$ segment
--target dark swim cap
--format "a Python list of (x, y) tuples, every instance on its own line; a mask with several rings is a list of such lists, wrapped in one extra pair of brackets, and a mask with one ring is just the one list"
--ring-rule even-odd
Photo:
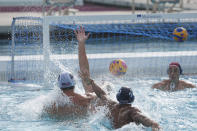
[(131, 89), (126, 87), (121, 87), (121, 88), (117, 94), (116, 97), (120, 104), (131, 104), (134, 100), (135, 98)]

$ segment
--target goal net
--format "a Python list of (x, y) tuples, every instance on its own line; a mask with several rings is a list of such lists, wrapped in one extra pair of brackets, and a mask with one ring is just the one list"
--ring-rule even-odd
[[(10, 68), (10, 78), (17, 78), (19, 79), (24, 78), (34, 80), (43, 80), (43, 73), (48, 79), (51, 76), (55, 76), (63, 70), (69, 70), (76, 73), (78, 69), (77, 42), (74, 31), (81, 26), (85, 27), (86, 33), (91, 33), (86, 43), (86, 48), (90, 66), (90, 71), (92, 75), (96, 74), (109, 75), (109, 65), (112, 60), (122, 58), (126, 63), (128, 67), (128, 70), (125, 76), (139, 77), (148, 76), (162, 76), (166, 75), (166, 70), (170, 62), (179, 62), (183, 68), (183, 72), (188, 73), (196, 73), (197, 64), (196, 60), (197, 56), (197, 46), (195, 45), (197, 38), (197, 15), (194, 13), (188, 13), (184, 14), (151, 14), (129, 15), (115, 15), (107, 16), (109, 15), (95, 16), (48, 16), (41, 18), (15, 18), (13, 26), (13, 37), (12, 50), (14, 51)], [(184, 42), (178, 42), (173, 39), (173, 30), (178, 27), (184, 27), (188, 33), (188, 39)]]

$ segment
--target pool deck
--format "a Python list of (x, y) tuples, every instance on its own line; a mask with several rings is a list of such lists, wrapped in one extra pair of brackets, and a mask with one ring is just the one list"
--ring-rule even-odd
[[(1, 20), (0, 25), (0, 39), (2, 39), (1, 37), (2, 35), (9, 36), (9, 35), (11, 31), (11, 27), (12, 19), (15, 17), (27, 16), (42, 17), (42, 15), (41, 8), (28, 7), (24, 7), (22, 10), (23, 7), (11, 7), (3, 8), (5, 7), (0, 7), (0, 16)], [(78, 6), (74, 7), (76, 11), (77, 10), (74, 15), (113, 15), (117, 14), (122, 15), (128, 14), (126, 15), (132, 14), (132, 10), (129, 8), (120, 8), (111, 6), (97, 5), (91, 5), (88, 4), (83, 6)], [(184, 10), (180, 10), (176, 12), (181, 13), (196, 12), (197, 14), (197, 2), (195, 5), (190, 3), (188, 4), (184, 3)], [(146, 10), (138, 10), (134, 12), (136, 13), (134, 14), (142, 14), (147, 13)], [(27, 9), (31, 9), (29, 10), (25, 10), (25, 8)], [(150, 13), (151, 13), (151, 11), (147, 12)], [(21, 8), (21, 10), (19, 9)], [(72, 13), (71, 15), (73, 15)], [(34, 11), (31, 11), (32, 10)]]

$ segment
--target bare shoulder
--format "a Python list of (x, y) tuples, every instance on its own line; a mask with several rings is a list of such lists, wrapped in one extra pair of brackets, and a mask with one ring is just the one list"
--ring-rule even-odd
[(128, 107), (123, 107), (121, 110), (126, 113), (123, 114), (127, 114), (128, 116), (127, 112), (128, 114), (129, 112), (129, 116), (132, 115), (139, 113), (141, 113), (141, 112), (138, 108), (130, 106)]
[(196, 88), (196, 86), (191, 83), (181, 80), (178, 82), (182, 83), (180, 84), (186, 88)]
[(130, 107), (130, 111), (134, 113), (141, 113), (141, 112), (138, 108), (134, 107)]
[(159, 89), (165, 86), (166, 86), (169, 81), (170, 80), (164, 80), (162, 81), (157, 83), (152, 86), (152, 88), (156, 88)]

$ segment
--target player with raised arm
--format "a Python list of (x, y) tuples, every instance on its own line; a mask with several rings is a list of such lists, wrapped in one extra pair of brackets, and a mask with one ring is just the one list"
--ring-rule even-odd
[[(85, 91), (85, 93), (84, 95), (76, 93), (74, 90), (75, 88), (75, 79), (73, 75), (68, 71), (60, 74), (58, 78), (58, 85), (64, 95), (68, 96), (72, 104), (70, 105), (67, 104), (63, 105), (59, 105), (55, 102), (50, 106), (45, 107), (45, 111), (49, 114), (54, 115), (58, 115), (60, 116), (74, 114), (79, 115), (83, 115), (87, 113), (88, 111), (92, 111), (91, 104), (95, 102), (96, 98), (97, 98), (95, 94), (91, 94), (93, 93), (92, 87), (89, 85), (88, 85), (82, 80)], [(90, 76), (89, 69), (89, 65), (85, 50), (85, 42), (90, 34), (86, 35), (85, 36), (85, 31), (82, 26), (81, 28), (75, 31), (74, 30), (77, 39), (78, 41), (78, 54), (80, 71), (78, 72), (86, 72), (86, 73), (88, 77)]]

